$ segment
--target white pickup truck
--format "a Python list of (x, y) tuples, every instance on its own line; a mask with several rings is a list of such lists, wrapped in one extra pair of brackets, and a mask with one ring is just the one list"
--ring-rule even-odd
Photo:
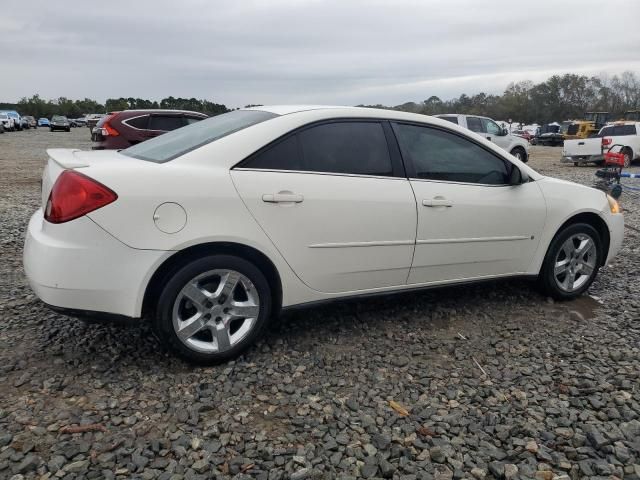
[(564, 163), (574, 163), (575, 166), (585, 163), (594, 163), (598, 164), (604, 160), (604, 155), (610, 148), (614, 147), (611, 151), (623, 153), (625, 155), (624, 162), (624, 167), (630, 166), (631, 162), (640, 158), (640, 122), (617, 122), (613, 124), (605, 125), (597, 134), (592, 137), (584, 139), (565, 140), (563, 148), (561, 161)]
[(468, 129), (480, 135), (493, 142), (523, 162), (527, 162), (529, 155), (529, 142), (525, 139), (517, 135), (513, 135), (506, 129), (501, 127), (493, 120), (489, 118), (473, 115), (451, 114), (442, 114), (435, 117), (452, 122)]

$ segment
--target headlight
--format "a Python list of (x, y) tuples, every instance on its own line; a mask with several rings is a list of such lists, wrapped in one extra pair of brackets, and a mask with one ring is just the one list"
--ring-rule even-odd
[(613, 197), (607, 194), (607, 198), (609, 205), (611, 213), (616, 214), (620, 213), (621, 211), (619, 204)]

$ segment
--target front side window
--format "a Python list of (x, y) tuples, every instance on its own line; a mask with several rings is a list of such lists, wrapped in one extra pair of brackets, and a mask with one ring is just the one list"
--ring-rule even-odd
[(299, 139), (306, 171), (386, 176), (391, 176), (393, 172), (388, 146), (382, 125), (376, 122), (339, 122), (328, 124), (320, 125), (306, 129), (299, 133)]
[(415, 172), (414, 177), (420, 179), (494, 185), (504, 185), (509, 183), (512, 166), (508, 161), (502, 159), (469, 140), (455, 134), (434, 128), (403, 124), (394, 124), (394, 130), (397, 136), (403, 158), (412, 164)]
[(493, 121), (489, 119), (481, 119), (483, 127), (483, 131), (488, 134), (495, 135), (499, 135), (502, 133), (502, 129), (498, 124)]
[(467, 123), (468, 129), (472, 131), (481, 133), (483, 132), (483, 128), (482, 123), (480, 118), (474, 117), (467, 117)]
[(247, 168), (285, 170), (330, 173), (383, 176), (393, 176), (392, 164), (384, 131), (382, 125), (377, 122), (355, 122), (337, 122), (312, 126), (293, 134), (251, 157), (240, 165)]

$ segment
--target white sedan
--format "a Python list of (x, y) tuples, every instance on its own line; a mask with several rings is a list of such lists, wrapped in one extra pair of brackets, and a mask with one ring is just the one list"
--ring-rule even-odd
[(477, 134), (438, 118), (393, 111), (346, 107), (288, 106), (244, 109), (210, 118), (118, 152), (51, 149), (43, 176), (42, 206), (30, 220), (24, 251), (24, 267), (34, 292), (47, 304), (70, 315), (149, 319), (161, 341), (192, 362), (209, 363), (232, 358), (255, 341), (270, 317), (287, 307), (357, 296), (515, 276), (536, 277), (544, 292), (558, 299), (569, 299), (584, 293), (599, 271), (619, 250), (623, 236), (623, 217), (615, 200), (598, 190), (543, 176)]

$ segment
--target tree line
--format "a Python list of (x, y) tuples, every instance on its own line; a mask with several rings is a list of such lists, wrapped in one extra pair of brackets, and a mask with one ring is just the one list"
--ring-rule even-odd
[(45, 117), (50, 118), (54, 115), (63, 115), (69, 118), (77, 118), (90, 113), (106, 113), (112, 111), (120, 111), (130, 109), (176, 109), (200, 112), (211, 116), (230, 111), (225, 105), (205, 100), (193, 98), (175, 98), (171, 96), (158, 101), (136, 98), (110, 98), (103, 104), (88, 98), (81, 100), (72, 100), (65, 97), (47, 100), (42, 99), (37, 93), (30, 97), (24, 97), (15, 104), (7, 103), (0, 103), (0, 109), (9, 109), (16, 110), (22, 115), (31, 115), (37, 118)]
[[(499, 120), (509, 120), (527, 123), (544, 123), (582, 118), (586, 111), (606, 111), (611, 113), (613, 118), (618, 118), (627, 110), (640, 108), (640, 79), (636, 73), (628, 71), (619, 75), (609, 76), (589, 76), (573, 74), (555, 75), (540, 83), (535, 84), (529, 80), (509, 84), (502, 95), (480, 93), (472, 95), (462, 94), (458, 98), (443, 100), (434, 95), (421, 102), (409, 102), (394, 106), (370, 105), (365, 106), (400, 110), (430, 115), (445, 113), (473, 114), (486, 116)], [(59, 114), (74, 118), (90, 113), (102, 113), (132, 109), (145, 109), (154, 108), (190, 110), (204, 113), (211, 116), (230, 111), (225, 105), (201, 99), (168, 97), (158, 101), (136, 98), (112, 98), (101, 104), (92, 99), (74, 100), (63, 97), (46, 101), (36, 94), (28, 98), (24, 97), (16, 104), (0, 103), (0, 109), (14, 109), (25, 115), (32, 115), (37, 118)]]
[(611, 118), (620, 118), (625, 111), (640, 108), (640, 79), (636, 73), (628, 71), (611, 77), (568, 74), (551, 76), (546, 81), (536, 84), (530, 81), (523, 81), (509, 84), (502, 95), (480, 93), (472, 95), (463, 94), (451, 100), (442, 100), (436, 96), (431, 96), (421, 102), (409, 102), (391, 107), (380, 105), (366, 105), (370, 107), (386, 108), (430, 115), (446, 113), (472, 114), (485, 116), (498, 120), (511, 120), (528, 124), (536, 122), (541, 124), (570, 119), (582, 119), (586, 111), (604, 111), (612, 113)]

